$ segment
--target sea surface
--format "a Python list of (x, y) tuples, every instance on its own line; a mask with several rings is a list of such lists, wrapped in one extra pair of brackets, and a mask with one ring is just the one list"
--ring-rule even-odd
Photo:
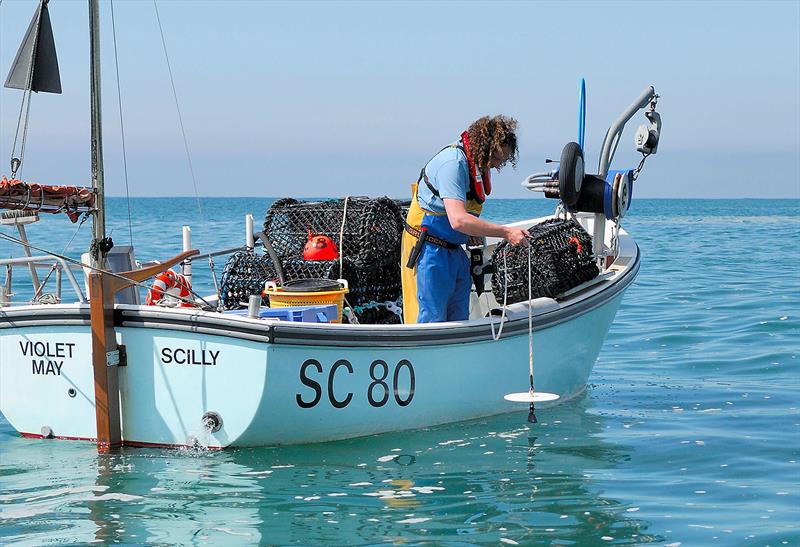
[[(623, 225), (635, 237), (644, 256), (639, 277), (627, 293), (582, 398), (539, 412), (540, 424), (526, 424), (526, 411), (470, 422), (326, 444), (207, 452), (127, 448), (114, 455), (98, 455), (91, 443), (21, 439), (0, 415), (0, 545), (27, 545), (108, 543), (175, 545), (568, 545), (763, 546), (800, 545), (800, 206), (800, 200), (635, 200)], [(109, 199), (109, 228), (117, 244), (127, 244), (131, 230), (139, 259), (166, 258), (181, 250), (181, 225), (191, 224), (194, 244), (202, 250), (239, 246), (244, 240), (243, 215), (253, 212), (259, 225), (271, 200), (260, 198), (195, 198), (133, 199), (130, 203), (133, 221), (129, 230), (127, 201)], [(500, 222), (551, 213), (552, 200), (489, 200), (485, 216)], [(60, 218), (46, 218), (28, 229), (32, 243), (61, 252), (78, 227)], [(66, 251), (74, 257), (85, 249), (91, 228), (86, 222)], [(30, 298), (23, 269), (15, 269), (16, 300)], [(195, 261), (196, 286), (212, 289), (207, 267)], [(8, 243), (0, 240), (0, 257), (21, 254)], [(219, 276), (224, 257), (215, 266)]]

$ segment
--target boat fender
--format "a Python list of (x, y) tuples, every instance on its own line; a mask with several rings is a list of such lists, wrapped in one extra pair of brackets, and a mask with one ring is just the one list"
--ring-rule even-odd
[(562, 201), (568, 206), (572, 206), (576, 204), (580, 197), (585, 173), (583, 153), (579, 144), (574, 142), (570, 142), (563, 148), (561, 156), (558, 176), (559, 186), (559, 194)]
[(335, 260), (339, 258), (339, 252), (335, 243), (330, 237), (322, 234), (313, 234), (309, 229), (308, 234), (308, 239), (303, 250), (303, 260)]
[[(170, 269), (161, 273), (156, 277), (152, 287), (147, 293), (145, 305), (157, 305), (167, 296), (175, 296), (185, 299), (190, 298), (191, 294), (191, 288), (189, 283), (183, 275)], [(193, 307), (193, 303), (181, 299), (179, 307)]]

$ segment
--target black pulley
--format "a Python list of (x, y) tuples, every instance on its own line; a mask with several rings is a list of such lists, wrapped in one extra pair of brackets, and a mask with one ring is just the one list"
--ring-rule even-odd
[(577, 202), (580, 196), (585, 171), (583, 154), (580, 145), (574, 142), (569, 142), (563, 149), (561, 155), (559, 173), (559, 191), (561, 199), (566, 205), (571, 206)]
[(301, 279), (286, 281), (282, 287), (285, 292), (320, 292), (343, 289), (343, 285), (339, 282), (335, 280), (320, 278), (309, 278), (305, 279)]

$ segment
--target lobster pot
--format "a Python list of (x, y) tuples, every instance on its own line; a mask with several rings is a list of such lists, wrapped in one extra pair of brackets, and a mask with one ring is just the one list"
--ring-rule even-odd
[(303, 202), (290, 198), (280, 199), (271, 206), (265, 218), (264, 231), (280, 259), (302, 257), (304, 247), (310, 234), (328, 236), (336, 245), (341, 255), (350, 260), (360, 270), (378, 269), (390, 265), (399, 270), (401, 237), (403, 232), (403, 218), (399, 204), (387, 197), (373, 199), (358, 197), (325, 201)]
[(408, 216), (411, 204), (411, 200), (394, 200), (398, 206), (401, 214), (401, 218), (405, 220)]
[(220, 296), (224, 309), (231, 310), (246, 306), (250, 295), (260, 295), (267, 281), (276, 281), (278, 277), (274, 264), (267, 255), (259, 255), (246, 251), (241, 251), (232, 255), (228, 261), (223, 271), (220, 284)]
[[(271, 206), (265, 218), (264, 230), (281, 262), (285, 281), (316, 278), (331, 279), (347, 279), (349, 286), (347, 301), (362, 324), (399, 323), (399, 316), (380, 306), (388, 302), (397, 302), (401, 293), (400, 248), (404, 222), (403, 203), (386, 197), (374, 199), (359, 197), (325, 201), (303, 202), (290, 198), (278, 200)], [(310, 235), (325, 235), (334, 242), (342, 260), (305, 260), (302, 253)]]
[[(593, 257), (591, 238), (583, 228), (572, 220), (551, 219), (529, 228), (531, 236), (530, 246), (531, 269), (530, 284), (532, 297), (556, 297), (568, 290), (597, 276), (599, 271)], [(509, 304), (529, 300), (528, 281), (529, 277), (528, 262), (528, 247), (510, 245), (506, 242), (501, 242), (491, 257), (495, 270), (492, 276), (492, 291), (496, 300), (502, 303), (507, 286), (507, 300)]]
[(402, 320), (400, 316), (385, 308), (381, 307), (371, 308), (356, 310), (356, 314), (359, 324), (401, 324)]

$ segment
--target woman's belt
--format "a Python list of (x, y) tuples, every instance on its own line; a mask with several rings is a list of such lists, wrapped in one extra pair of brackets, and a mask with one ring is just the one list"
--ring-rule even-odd
[(448, 249), (458, 249), (460, 246), (454, 244), (434, 236), (429, 235), (427, 227), (417, 229), (404, 222), (404, 228), (408, 233), (418, 240), (410, 252), (406, 267), (413, 269), (421, 254), (422, 248), (425, 242), (429, 242), (440, 247)]
[(405, 231), (414, 237), (419, 240), (422, 233), (425, 233), (424, 241), (448, 249), (459, 249), (461, 245), (457, 245), (445, 240), (429, 234), (426, 229), (422, 231), (413, 227), (406, 222), (404, 222)]

